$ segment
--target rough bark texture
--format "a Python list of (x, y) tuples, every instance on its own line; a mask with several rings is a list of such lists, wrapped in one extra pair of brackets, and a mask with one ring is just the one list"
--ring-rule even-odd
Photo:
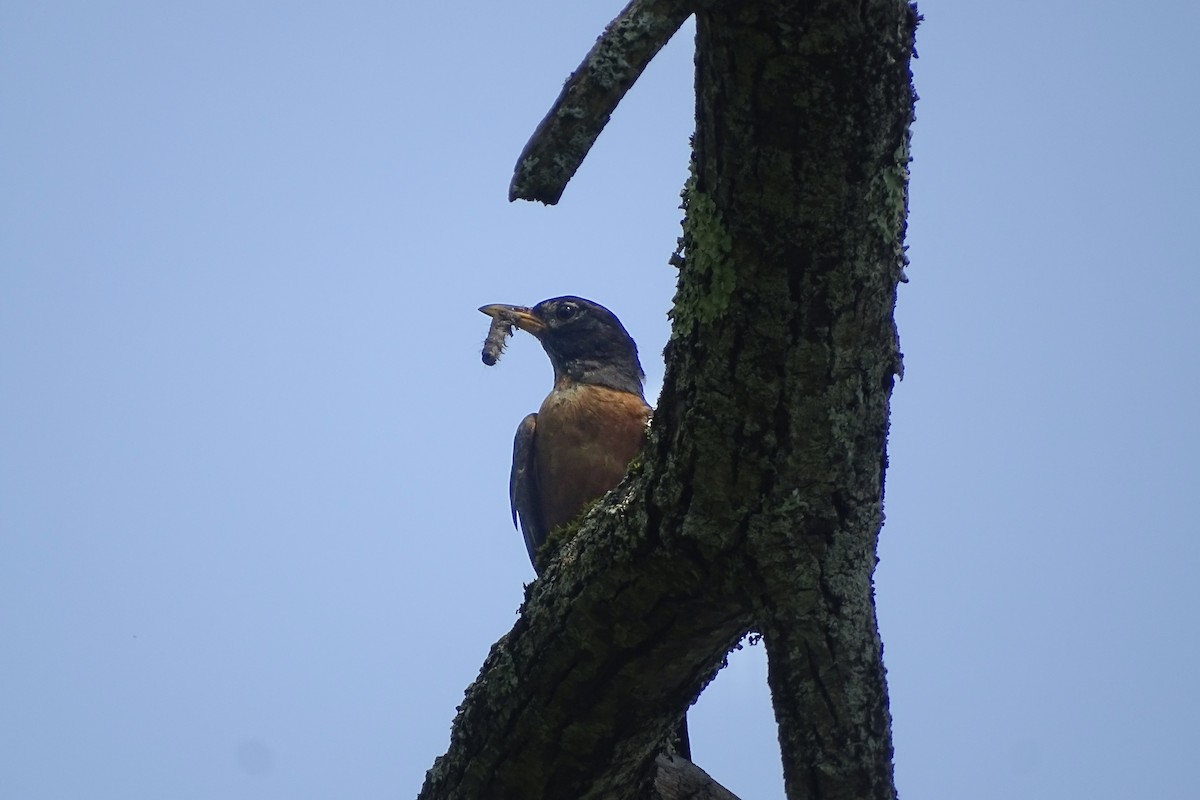
[(661, 543), (647, 514), (644, 481), (633, 475), (588, 515), (579, 535), (564, 544), (541, 578), (530, 585), (516, 626), (493, 647), (476, 682), (469, 689), (453, 726), (450, 750), (430, 769), (422, 798), (514, 798), (618, 798), (646, 794), (653, 779), (655, 756), (693, 698), (721, 665), (725, 655), (751, 624), (747, 604), (725, 592), (734, 586), (710, 579), (706, 564)]
[(520, 154), (509, 190), (509, 199), (537, 200), (549, 205), (556, 204), (569, 181), (608, 122), (612, 112), (652, 59), (692, 13), (692, 0), (632, 0), (629, 4), (608, 26), (579, 66), (566, 81), (562, 91)]
[(788, 798), (894, 798), (886, 685), (874, 612), (872, 577), (882, 507), (889, 397), (901, 359), (892, 315), (897, 282), (903, 279), (909, 125), (913, 102), (909, 69), (916, 10), (900, 0), (744, 0), (710, 5), (697, 13), (697, 131), (666, 374), (647, 450), (620, 487), (594, 508), (528, 591), (518, 623), (493, 649), (454, 720), (449, 751), (430, 769), (421, 798), (500, 799), (662, 797), (660, 744), (744, 632), (756, 627), (766, 641)]
[(676, 756), (664, 755), (656, 757), (653, 790), (655, 800), (739, 800), (736, 796), (717, 783), (700, 768), (687, 759)]
[(913, 103), (909, 66), (916, 10), (896, 0), (722, 3), (697, 13), (697, 129), (694, 178), (686, 198), (685, 250), (665, 390), (655, 422), (662, 430), (651, 464), (673, 461), (682, 471), (663, 480), (688, 487), (681, 533), (732, 554), (765, 641), (789, 798), (892, 797), (890, 722), (871, 580), (882, 510), (889, 396), (901, 359), (893, 319), (896, 287), (903, 274), (909, 127)]

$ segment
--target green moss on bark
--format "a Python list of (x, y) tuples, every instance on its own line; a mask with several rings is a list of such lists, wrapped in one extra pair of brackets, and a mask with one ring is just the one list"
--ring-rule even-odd
[(732, 239), (723, 222), (714, 200), (698, 188), (693, 178), (688, 182), (683, 194), (686, 213), (683, 243), (683, 268), (688, 274), (681, 277), (680, 285), (671, 314), (673, 321), (672, 337), (687, 337), (699, 325), (708, 325), (719, 321), (728, 311), (737, 280), (737, 273), (732, 258)]

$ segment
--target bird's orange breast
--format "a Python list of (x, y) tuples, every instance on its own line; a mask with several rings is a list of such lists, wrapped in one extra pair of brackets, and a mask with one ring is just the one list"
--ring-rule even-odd
[(640, 396), (605, 387), (585, 384), (557, 387), (542, 404), (537, 419), (536, 470), (546, 530), (551, 530), (576, 518), (585, 505), (615, 487), (624, 475), (630, 462), (643, 447), (650, 408)]

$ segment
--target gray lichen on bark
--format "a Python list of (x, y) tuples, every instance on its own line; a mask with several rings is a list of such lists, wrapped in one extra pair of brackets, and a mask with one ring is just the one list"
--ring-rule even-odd
[(568, 79), (550, 111), (538, 126), (520, 155), (509, 190), (509, 198), (535, 200), (551, 205), (557, 203), (566, 185), (609, 120), (611, 113), (651, 60), (691, 14), (695, 3), (687, 0), (631, 0), (606, 30)]

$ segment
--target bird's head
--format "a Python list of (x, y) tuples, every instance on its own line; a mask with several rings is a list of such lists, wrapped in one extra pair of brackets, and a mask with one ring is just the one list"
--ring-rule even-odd
[(642, 395), (643, 373), (634, 341), (616, 316), (606, 308), (589, 300), (573, 296), (563, 296), (542, 301), (531, 308), (527, 307), (495, 304), (479, 308), (481, 312), (533, 334), (541, 343), (553, 365), (556, 382), (564, 380), (602, 385)]

